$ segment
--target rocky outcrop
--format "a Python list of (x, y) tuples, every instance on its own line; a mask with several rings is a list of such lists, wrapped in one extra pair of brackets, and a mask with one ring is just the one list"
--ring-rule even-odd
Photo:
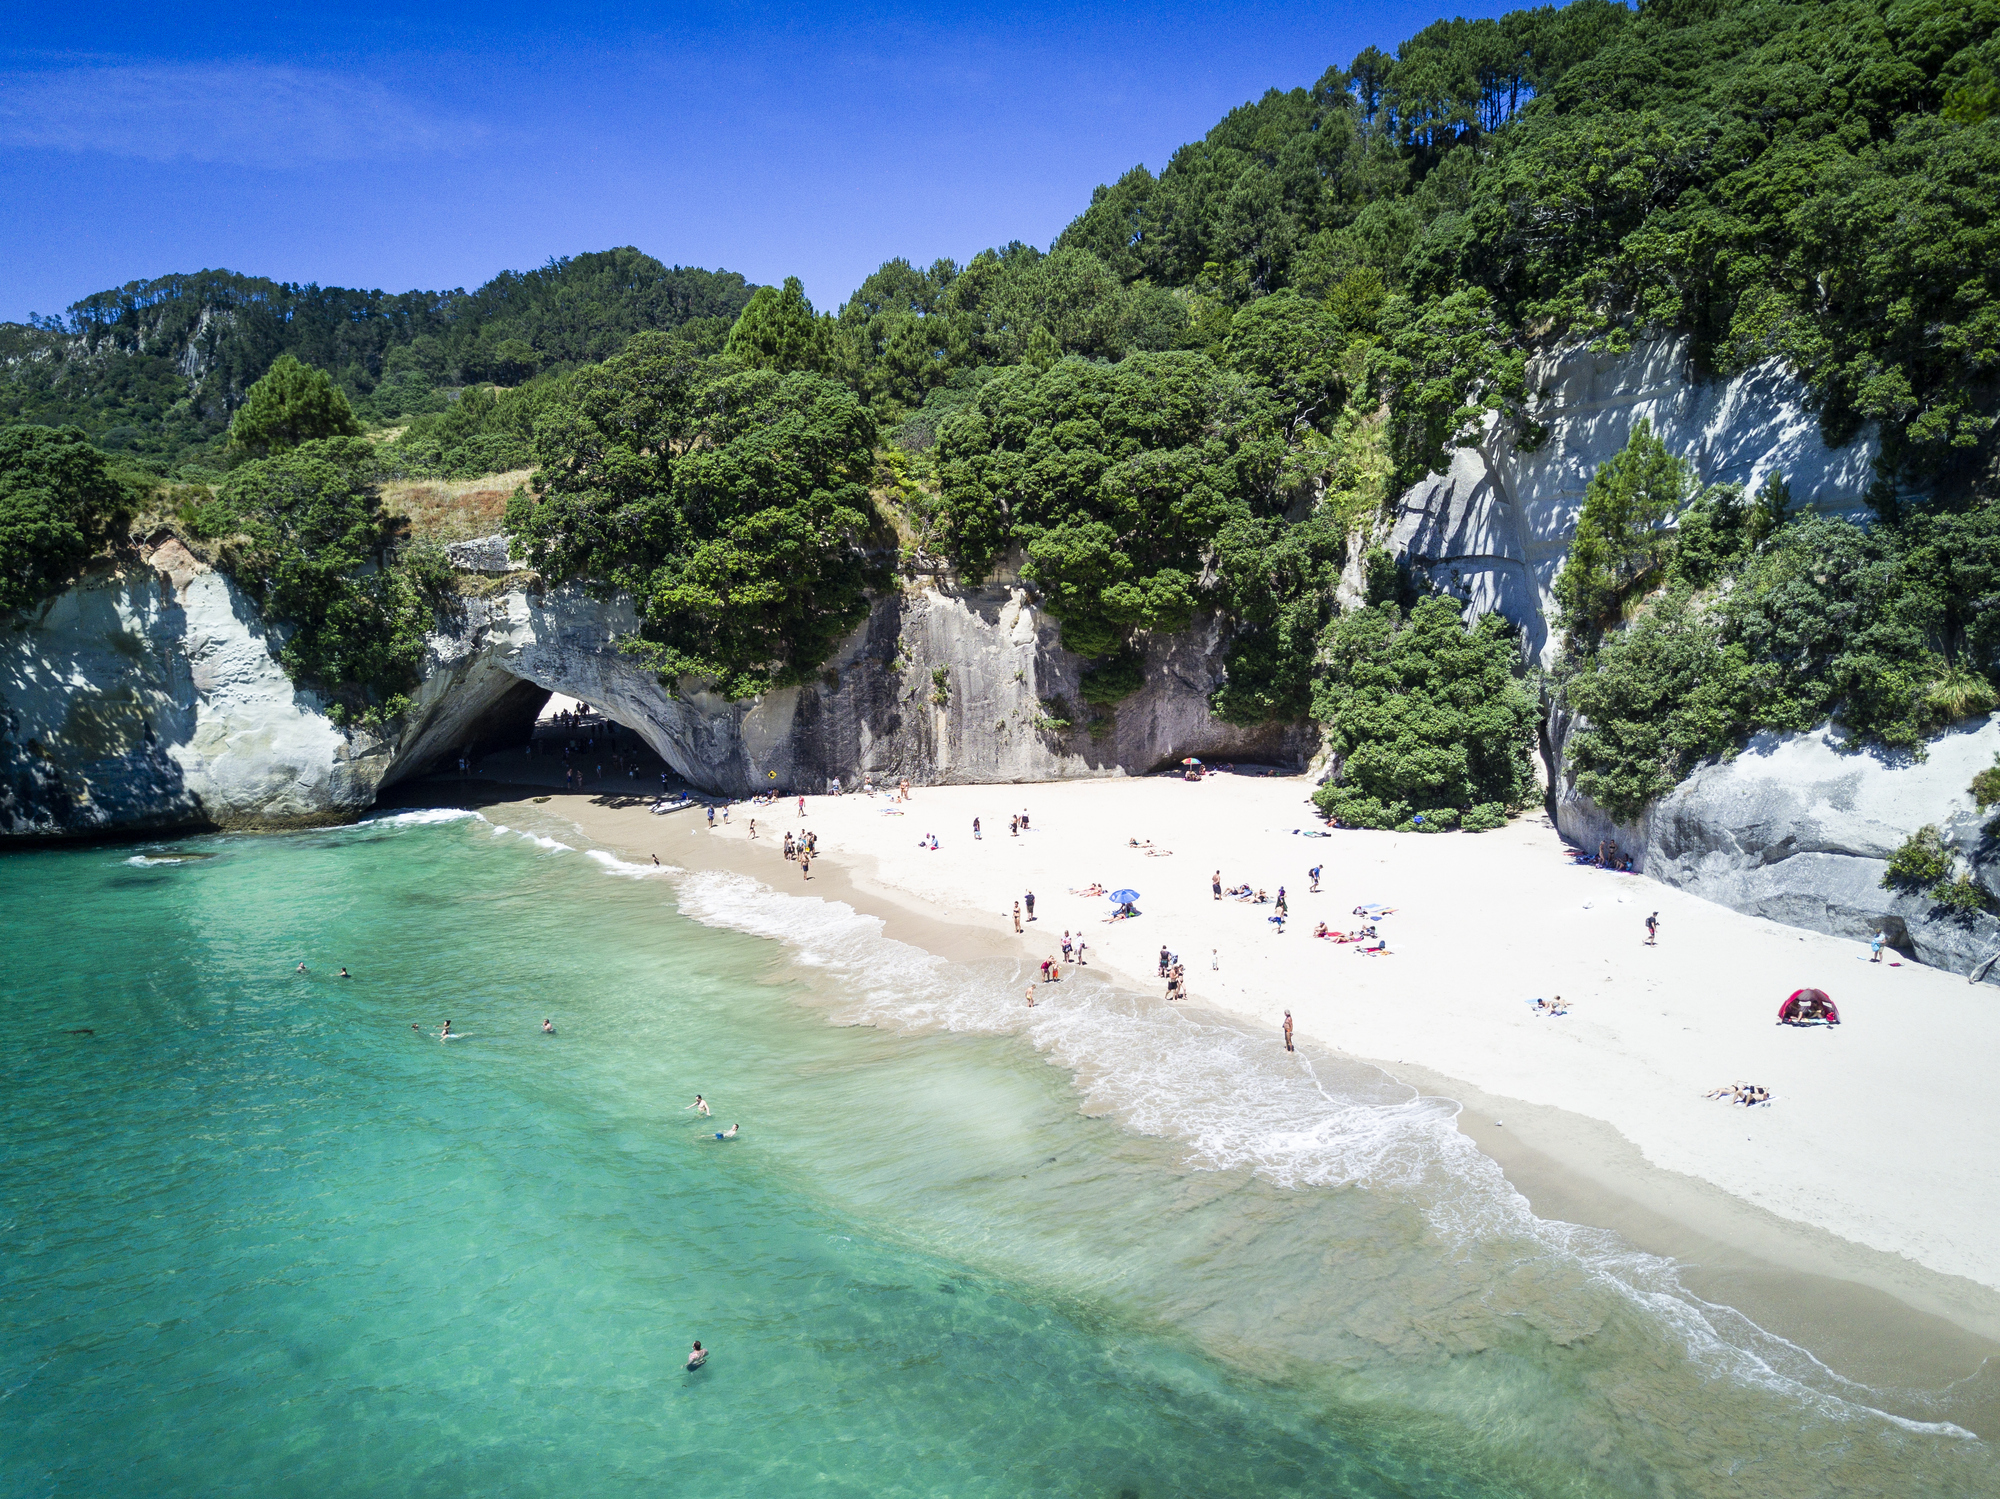
[(1622, 448), (1641, 416), (1705, 483), (1734, 482), (1753, 490), (1773, 471), (1786, 478), (1796, 507), (1846, 514), (1862, 512), (1880, 443), (1871, 427), (1838, 450), (1826, 447), (1801, 384), (1776, 359), (1725, 381), (1696, 380), (1684, 336), (1646, 340), (1622, 356), (1562, 346), (1531, 360), (1527, 374), (1546, 436), (1530, 451), (1520, 449), (1521, 429), (1492, 420), (1478, 446), (1454, 450), (1450, 469), (1410, 488), (1398, 501), (1388, 545), (1414, 568), (1486, 612), (1498, 611), (1521, 626), (1527, 653), (1546, 666), (1556, 652), (1551, 588), (1568, 550), (1588, 481), (1597, 468)]
[(1060, 646), (1057, 628), (1018, 581), (962, 590), (941, 580), (883, 597), (815, 682), (733, 703), (686, 683), (673, 689), (617, 646), (637, 623), (628, 603), (575, 588), (549, 589), (507, 558), (504, 537), (457, 545), (450, 555), (472, 584), (449, 625), (433, 636), (413, 709), (389, 736), (335, 725), (317, 694), (293, 685), (275, 659), (276, 637), (245, 594), (168, 535), (0, 628), (0, 837), (64, 837), (201, 827), (266, 828), (348, 819), (369, 808), (383, 788), (462, 752), (518, 743), (549, 691), (583, 698), (637, 732), (691, 785), (719, 793), (822, 788), (830, 777), (1000, 782), (1143, 773), (1188, 755), (1300, 765), (1311, 747), (1304, 729), (1221, 724), (1207, 710), (1226, 644), (1214, 623), (1147, 642), (1145, 687), (1089, 724), (1079, 694), (1083, 662)]
[(370, 805), (393, 759), (393, 743), (335, 727), (315, 695), (295, 689), (274, 657), (271, 635), (253, 603), (225, 577), (199, 561), (177, 541), (168, 540), (144, 557), (125, 557), (0, 629), (0, 833), (15, 836), (78, 835), (198, 826), (286, 826), (350, 818)]
[(1890, 945), (1929, 965), (1969, 974), (2000, 949), (2000, 921), (1987, 914), (1964, 915), (1941, 908), (1922, 896), (1882, 888), (1888, 858), (1920, 827), (1935, 823), (1983, 886), (2000, 896), (2000, 862), (1968, 789), (1973, 776), (2000, 756), (2000, 715), (1969, 722), (1929, 742), (1924, 755), (1855, 746), (1836, 726), (1805, 734), (1760, 734), (1734, 759), (1705, 765), (1632, 824), (1615, 824), (1564, 781), (1558, 785), (1557, 820), (1564, 835), (1591, 850), (1608, 837), (1652, 878), (1740, 911), (1811, 930), (1864, 940), (1879, 932)]

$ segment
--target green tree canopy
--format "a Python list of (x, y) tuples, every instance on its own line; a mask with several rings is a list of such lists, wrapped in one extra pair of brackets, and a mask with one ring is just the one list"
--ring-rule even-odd
[(871, 571), (860, 545), (878, 521), (868, 492), (875, 424), (848, 388), (810, 372), (706, 366), (665, 335), (641, 335), (620, 357), (576, 374), (536, 426), (534, 491), (510, 505), (507, 524), (536, 567), (551, 577), (613, 583), (634, 593), (644, 623), (628, 646), (665, 673), (705, 678), (731, 698), (804, 682), (867, 614)]
[(751, 297), (733, 327), (724, 348), (725, 357), (745, 367), (787, 373), (797, 371), (824, 373), (831, 369), (835, 361), (832, 336), (828, 321), (816, 315), (798, 277), (786, 277), (782, 290), (762, 286)]
[(1454, 599), (1436, 595), (1418, 602), (1407, 616), (1393, 603), (1355, 609), (1337, 618), (1329, 635), (1329, 670), (1316, 689), (1315, 716), (1325, 724), (1328, 745), (1340, 758), (1339, 774), (1314, 793), (1322, 812), (1354, 827), (1406, 826), (1415, 815), (1449, 826), (1474, 807), (1522, 805), (1534, 790), (1528, 758), (1537, 711), (1520, 679), (1517, 633), (1500, 616), (1488, 613), (1468, 628)]
[(450, 586), (449, 569), (437, 553), (400, 546), (398, 523), (384, 514), (375, 482), (375, 450), (359, 439), (316, 439), (234, 470), (218, 493), (238, 534), (223, 547), (223, 566), (287, 631), (278, 657), (294, 678), (328, 696), (335, 721), (380, 723), (403, 712), (420, 677), (425, 637)]
[(1552, 589), (1573, 637), (1598, 630), (1615, 618), (1623, 597), (1659, 569), (1672, 544), (1664, 528), (1690, 497), (1690, 471), (1653, 433), (1649, 419), (1641, 417), (1634, 424), (1623, 449), (1599, 467), (1589, 480), (1567, 560)]
[(1197, 353), (1133, 354), (1113, 367), (1066, 357), (1045, 371), (1022, 365), (981, 386), (976, 403), (948, 419), (939, 433), (940, 515), (948, 553), (970, 575), (983, 576), (1009, 545), (1021, 545), (1050, 612), (1062, 620), (1064, 645), (1091, 658), (1117, 654), (1135, 629), (1172, 630), (1186, 626), (1196, 610), (1203, 553), (1225, 523), (1268, 501), (1281, 448), (1271, 436), (1268, 397)]
[(242, 457), (263, 458), (321, 439), (359, 436), (362, 430), (347, 400), (329, 375), (286, 354), (274, 361), (267, 373), (252, 386), (230, 425), (229, 445), (232, 452)]
[(104, 457), (77, 427), (51, 428), (31, 425), (0, 429), (0, 611), (30, 606), (62, 585), (129, 518), (135, 498), (110, 472)]

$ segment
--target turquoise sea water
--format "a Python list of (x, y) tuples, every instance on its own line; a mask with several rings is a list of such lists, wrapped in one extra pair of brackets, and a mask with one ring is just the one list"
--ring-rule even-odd
[[(0, 860), (9, 1051), (0, 1115), (0, 1495), (1133, 1495), (1787, 1495), (2000, 1493), (1993, 1451), (1950, 1425), (1951, 1393), (1896, 1392), (1896, 1420), (1795, 1350), (1680, 1292), (1671, 1270), (1601, 1234), (1539, 1222), (1452, 1126), (1449, 1108), (1327, 1059), (1286, 1064), (1268, 1043), (1084, 980), (1027, 1013), (1014, 970), (949, 964), (884, 940), (866, 917), (727, 875), (646, 871), (465, 815), (409, 814), (319, 834), (36, 853)], [(715, 1350), (704, 1370), (681, 1367), (694, 1337)], [(697, 1090), (714, 1102), (711, 1122), (683, 1111)]]

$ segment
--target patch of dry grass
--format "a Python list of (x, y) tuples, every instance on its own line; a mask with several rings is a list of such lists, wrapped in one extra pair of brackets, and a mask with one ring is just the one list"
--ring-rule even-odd
[(388, 513), (409, 518), (411, 535), (418, 540), (453, 542), (494, 534), (502, 530), (506, 504), (515, 489), (525, 484), (532, 470), (522, 469), (468, 480), (399, 480), (382, 485), (383, 506)]

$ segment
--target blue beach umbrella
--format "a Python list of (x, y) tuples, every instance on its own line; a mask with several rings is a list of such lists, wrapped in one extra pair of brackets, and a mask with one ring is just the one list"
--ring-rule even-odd
[(1122, 904), (1129, 904), (1137, 901), (1140, 897), (1138, 891), (1127, 889), (1110, 893), (1109, 899), (1114, 902)]

